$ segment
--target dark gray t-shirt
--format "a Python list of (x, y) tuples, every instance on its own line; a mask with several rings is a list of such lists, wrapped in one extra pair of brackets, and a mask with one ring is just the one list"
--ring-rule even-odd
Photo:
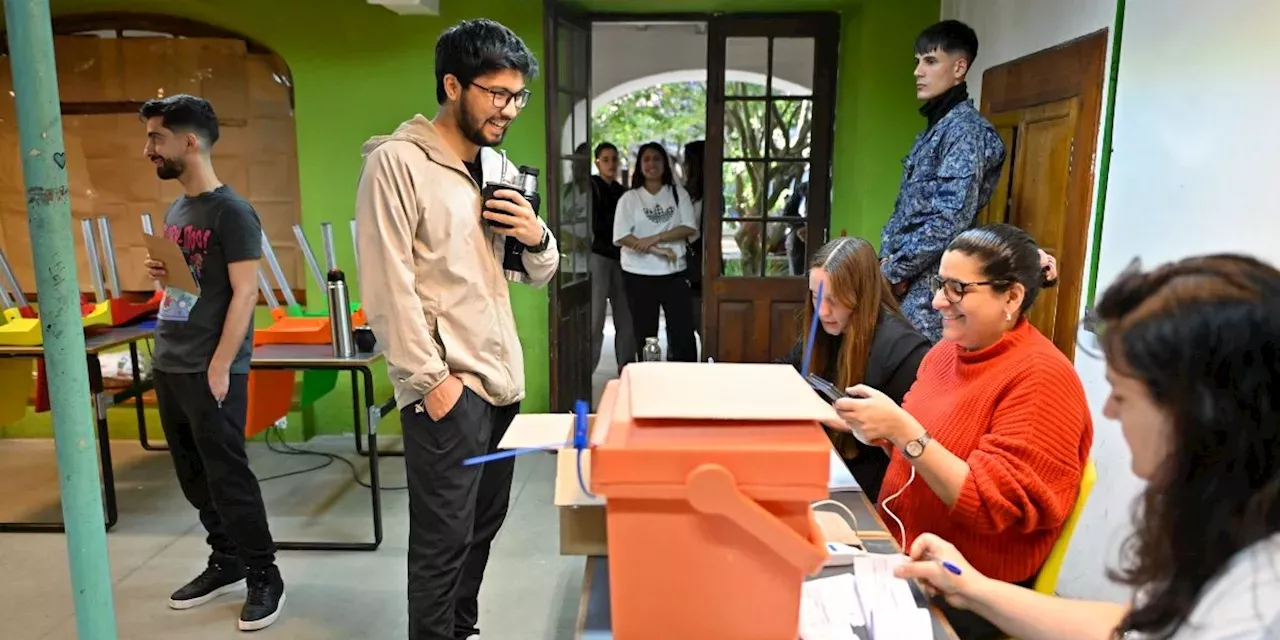
[[(175, 289), (166, 290), (158, 314), (152, 368), (169, 373), (205, 373), (219, 342), (232, 296), (227, 263), (261, 259), (261, 223), (254, 208), (226, 185), (194, 197), (184, 196), (175, 201), (166, 214), (164, 235), (182, 248), (187, 264), (201, 290), (197, 297)], [(252, 322), (229, 370), (234, 374), (248, 374), (252, 349)], [(176, 265), (165, 265), (170, 270)]]

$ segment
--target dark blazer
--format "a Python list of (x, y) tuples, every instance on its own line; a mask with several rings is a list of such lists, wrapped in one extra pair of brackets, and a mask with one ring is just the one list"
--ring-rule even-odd
[[(915, 379), (921, 361), (932, 346), (931, 342), (903, 319), (882, 311), (872, 340), (864, 380), (851, 382), (850, 386), (861, 383), (881, 391), (900, 405)], [(888, 455), (880, 447), (864, 445), (849, 435), (845, 438), (832, 437), (841, 450), (841, 456), (866, 494), (873, 502), (877, 502), (880, 487), (889, 462)], [(841, 341), (828, 341), (827, 371), (813, 372), (834, 383)], [(803, 354), (806, 336), (802, 336), (784, 360), (799, 371), (803, 364)], [(856, 448), (854, 456), (849, 456), (849, 448)]]

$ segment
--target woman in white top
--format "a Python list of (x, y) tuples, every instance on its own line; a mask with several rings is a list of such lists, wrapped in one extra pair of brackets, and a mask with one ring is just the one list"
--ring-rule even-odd
[(615, 244), (621, 247), (620, 263), (638, 346), (644, 345), (646, 338), (657, 337), (660, 308), (666, 319), (668, 344), (667, 360), (692, 362), (697, 360), (693, 321), (692, 296), (686, 274), (687, 240), (696, 237), (697, 227), (690, 196), (684, 188), (676, 184), (668, 155), (660, 144), (652, 142), (640, 147), (632, 180), (632, 188), (620, 198), (616, 212), (613, 235)]
[(1120, 569), (1109, 577), (1135, 589), (1129, 605), (1060, 599), (992, 580), (976, 572), (950, 544), (927, 533), (912, 544), (911, 561), (898, 569), (898, 576), (921, 579), (927, 590), (943, 595), (952, 605), (973, 610), (1020, 640), (1055, 639), (1265, 640), (1280, 638), (1280, 271), (1246, 256), (1216, 255), (1185, 259), (1143, 274), (1135, 265), (1107, 290), (1096, 309), (1103, 326), (1099, 334), (1111, 389), (1103, 414), (1118, 422), (1131, 452), (1133, 473), (1149, 482), (1136, 512), (1136, 525)]

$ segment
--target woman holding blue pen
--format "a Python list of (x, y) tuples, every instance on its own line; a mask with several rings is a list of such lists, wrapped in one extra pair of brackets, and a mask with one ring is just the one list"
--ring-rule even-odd
[(1129, 604), (1076, 601), (1048, 596), (986, 577), (971, 567), (953, 545), (930, 533), (919, 536), (910, 547), (913, 561), (896, 570), (899, 577), (917, 579), (953, 606), (973, 611), (1020, 640), (1084, 638), (1139, 640), (1258, 640), (1280, 638), (1280, 402), (1280, 271), (1246, 256), (1218, 255), (1185, 259), (1144, 273), (1132, 267), (1107, 290), (1096, 307), (1103, 326), (1098, 335), (1112, 389), (1103, 413), (1118, 422), (1132, 454), (1132, 471), (1149, 483), (1137, 506), (1135, 527), (1120, 566), (1110, 577), (1135, 589)]

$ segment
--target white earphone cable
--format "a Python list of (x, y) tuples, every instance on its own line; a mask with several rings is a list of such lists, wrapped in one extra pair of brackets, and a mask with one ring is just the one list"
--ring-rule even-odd
[(885, 512), (898, 526), (900, 531), (901, 549), (904, 554), (909, 554), (909, 550), (907, 546), (907, 533), (903, 524), (899, 518), (888, 506), (891, 501), (899, 497), (912, 483), (916, 477), (916, 467), (912, 464), (911, 473), (908, 482), (894, 494), (882, 500), (881, 505)]
[(845, 505), (835, 500), (827, 499), (812, 503), (811, 508), (816, 509), (823, 506), (832, 506), (836, 507), (844, 513), (849, 520), (853, 531), (856, 533), (858, 529), (858, 522), (856, 517), (850, 509)]

